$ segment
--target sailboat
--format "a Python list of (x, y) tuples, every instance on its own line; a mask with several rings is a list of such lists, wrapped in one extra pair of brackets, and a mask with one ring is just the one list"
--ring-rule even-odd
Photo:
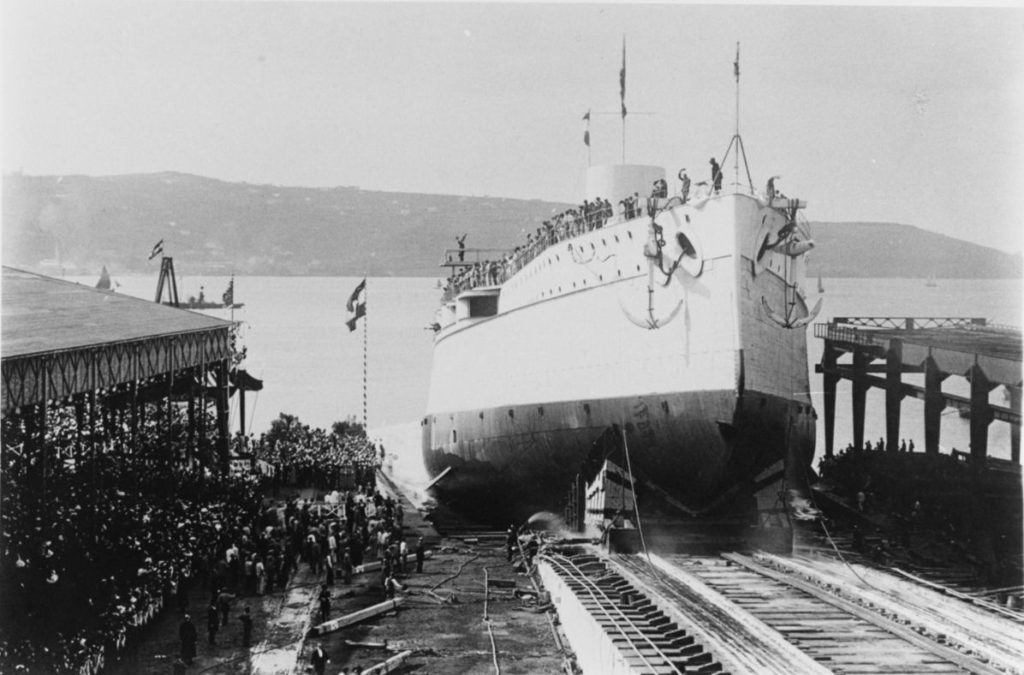
[(106, 291), (112, 290), (111, 278), (106, 267), (104, 265), (102, 268), (100, 277), (95, 287), (96, 289)]

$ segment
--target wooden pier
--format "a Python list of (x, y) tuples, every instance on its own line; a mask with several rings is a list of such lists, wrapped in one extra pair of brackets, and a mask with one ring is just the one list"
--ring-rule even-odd
[[(885, 390), (886, 428), (886, 449), (896, 451), (899, 445), (901, 401), (908, 396), (924, 401), (925, 453), (939, 453), (941, 413), (949, 406), (967, 413), (970, 419), (970, 456), (984, 460), (988, 455), (988, 426), (993, 420), (1011, 424), (1011, 459), (1020, 464), (1021, 388), (1021, 332), (1019, 328), (988, 325), (983, 318), (956, 318), (836, 317), (830, 323), (815, 324), (814, 336), (825, 341), (822, 360), (815, 370), (823, 375), (826, 457), (833, 456), (837, 384), (841, 378), (850, 379), (852, 387), (853, 445), (861, 450), (864, 446), (865, 401), (868, 388), (875, 387)], [(950, 376), (963, 376), (970, 384), (970, 396), (962, 396), (943, 391), (942, 382)], [(1004, 385), (1009, 393), (1007, 406), (990, 403), (990, 391)], [(923, 386), (903, 381), (903, 373), (923, 373)]]

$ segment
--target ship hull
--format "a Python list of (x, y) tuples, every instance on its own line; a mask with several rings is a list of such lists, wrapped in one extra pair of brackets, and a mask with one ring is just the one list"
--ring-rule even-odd
[(779, 212), (750, 197), (731, 196), (685, 205), (659, 217), (667, 240), (676, 242), (674, 226), (697, 253), (687, 266), (655, 266), (644, 245), (652, 233), (647, 217), (616, 223), (548, 247), (500, 287), (496, 311), (488, 309), (486, 289), (457, 294), (440, 313), (427, 414), (422, 421), (423, 458), (432, 477), (449, 470), (434, 486), (438, 497), (462, 510), (492, 520), (521, 519), (538, 510), (560, 510), (577, 475), (586, 477), (610, 452), (624, 453), (638, 481), (638, 504), (652, 505), (655, 493), (692, 513), (717, 513), (748, 501), (767, 473), (780, 474), (783, 462), (805, 475), (813, 454), (815, 415), (810, 404), (804, 329), (780, 324), (774, 308), (791, 307), (807, 314), (802, 298), (792, 294), (790, 261), (775, 253), (758, 256), (765, 228), (779, 228), (784, 222)]
[[(429, 448), (432, 435), (458, 429), (468, 437), (485, 439), (474, 453), (453, 453), (449, 447), (430, 448), (423, 454), (431, 476), (451, 468), (435, 488), (438, 499), (497, 523), (507, 520), (520, 521), (540, 510), (558, 510), (566, 504), (569, 489), (578, 473), (593, 474), (610, 447), (616, 447), (622, 431), (641, 501), (670, 508), (654, 492), (662, 489), (694, 512), (712, 515), (735, 511), (735, 505), (751, 495), (763, 470), (785, 461), (788, 447), (806, 452), (809, 440), (805, 429), (795, 425), (787, 430), (785, 422), (794, 408), (791, 400), (748, 392), (755, 405), (749, 406), (732, 391), (700, 391), (613, 399), (566, 402), (463, 411), (445, 417), (445, 424), (423, 423), (424, 445)], [(718, 500), (724, 494), (735, 495), (736, 499)], [(605, 442), (611, 432), (615, 442)]]

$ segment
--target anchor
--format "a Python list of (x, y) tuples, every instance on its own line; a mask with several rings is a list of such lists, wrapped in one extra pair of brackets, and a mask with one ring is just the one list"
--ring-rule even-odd
[[(762, 296), (762, 306), (769, 317), (780, 326), (787, 329), (800, 328), (806, 326), (816, 318), (822, 308), (823, 298), (819, 299), (811, 311), (805, 317), (797, 319), (793, 318), (793, 309), (796, 303), (795, 300), (787, 302), (787, 312), (785, 317), (776, 312), (769, 304), (766, 299)], [(795, 286), (791, 286), (787, 284), (787, 289), (791, 288), (795, 290)]]
[(660, 319), (655, 316), (654, 309), (654, 261), (649, 258), (648, 263), (648, 281), (647, 288), (648, 298), (647, 317), (642, 319), (635, 316), (623, 305), (621, 298), (619, 300), (620, 309), (628, 320), (639, 327), (651, 330), (660, 329), (675, 319), (684, 304), (684, 300), (679, 300), (677, 304), (665, 318)]

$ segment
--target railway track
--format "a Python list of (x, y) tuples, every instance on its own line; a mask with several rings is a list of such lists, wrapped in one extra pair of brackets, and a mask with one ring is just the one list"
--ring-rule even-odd
[(858, 582), (812, 562), (767, 555), (676, 556), (644, 558), (640, 556), (607, 557), (591, 549), (580, 555), (546, 554), (540, 558), (540, 572), (559, 609), (564, 630), (578, 633), (569, 637), (586, 672), (675, 673), (705, 672), (802, 674), (809, 673), (1024, 673), (1024, 630), (1019, 622), (987, 613), (920, 587), (905, 589), (899, 579), (879, 577)]

